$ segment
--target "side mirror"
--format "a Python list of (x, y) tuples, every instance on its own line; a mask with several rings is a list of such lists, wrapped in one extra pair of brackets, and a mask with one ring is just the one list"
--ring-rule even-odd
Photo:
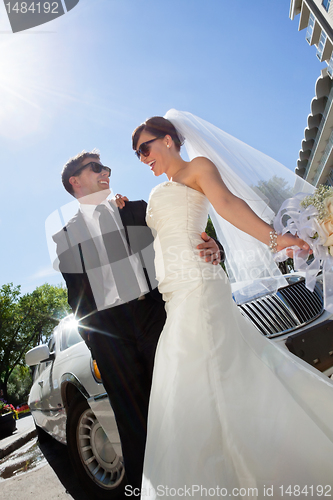
[(54, 359), (54, 353), (50, 353), (49, 348), (47, 345), (40, 345), (28, 351), (25, 356), (25, 360), (27, 365), (29, 366), (33, 366), (38, 364), (43, 361), (49, 361), (53, 359)]

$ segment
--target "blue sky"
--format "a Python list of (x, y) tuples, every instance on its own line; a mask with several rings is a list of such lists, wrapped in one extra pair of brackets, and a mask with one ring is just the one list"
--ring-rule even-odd
[(80, 0), (79, 4), (67, 14), (51, 22), (25, 32), (12, 34), (4, 5), (0, 4), (0, 156), (1, 160), (0, 213), (1, 244), (0, 249), (1, 285), (10, 282), (21, 286), (24, 293), (29, 292), (45, 282), (57, 284), (62, 282), (61, 275), (52, 273), (45, 235), (45, 222), (49, 215), (73, 200), (61, 185), (60, 174), (63, 163), (82, 150), (100, 149), (102, 162), (112, 168), (112, 186), (115, 192), (125, 194), (131, 199), (147, 199), (151, 188), (165, 179), (155, 178), (148, 169), (138, 162), (131, 149), (131, 134), (134, 128), (151, 115), (163, 115), (171, 108), (189, 111), (207, 120), (294, 170), (315, 89), (315, 83), (325, 65), (316, 59), (314, 47), (310, 47), (305, 40), (305, 31), (298, 32), (298, 17), (293, 22), (289, 18), (290, 0), (271, 1), (190, 0), (140, 0)]

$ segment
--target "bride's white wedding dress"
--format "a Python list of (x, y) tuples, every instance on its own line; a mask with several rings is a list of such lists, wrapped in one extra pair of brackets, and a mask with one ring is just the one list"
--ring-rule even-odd
[(316, 486), (321, 485), (333, 497), (333, 385), (330, 380), (300, 360), (262, 336), (240, 313), (232, 298), (229, 283), (222, 268), (203, 261), (195, 247), (201, 242), (200, 233), (205, 229), (209, 203), (206, 197), (196, 190), (175, 182), (163, 182), (152, 191), (148, 205), (147, 223), (155, 231), (156, 271), (160, 289), (166, 301), (167, 320), (157, 348), (149, 411), (148, 432), (141, 497), (145, 500), (169, 496), (198, 498), (232, 496), (233, 488), (253, 488), (241, 498), (280, 498), (288, 486), (313, 487), (312, 497), (316, 497)]

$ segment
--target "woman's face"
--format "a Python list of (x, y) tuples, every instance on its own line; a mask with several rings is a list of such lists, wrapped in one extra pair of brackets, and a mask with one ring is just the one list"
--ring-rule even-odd
[(140, 155), (140, 161), (148, 165), (155, 176), (159, 176), (166, 172), (168, 165), (168, 154), (172, 139), (168, 135), (163, 138), (157, 138), (153, 135), (145, 131), (143, 131), (140, 135), (137, 145), (137, 152), (141, 145), (146, 142), (151, 141), (147, 146), (149, 150), (148, 156)]

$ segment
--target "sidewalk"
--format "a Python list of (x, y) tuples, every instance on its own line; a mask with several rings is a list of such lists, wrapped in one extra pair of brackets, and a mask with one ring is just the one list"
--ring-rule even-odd
[(30, 414), (21, 417), (20, 419), (16, 420), (16, 424), (17, 430), (11, 435), (0, 440), (0, 460), (22, 446), (26, 443), (31, 439), (37, 435), (36, 429), (34, 423), (33, 418)]

